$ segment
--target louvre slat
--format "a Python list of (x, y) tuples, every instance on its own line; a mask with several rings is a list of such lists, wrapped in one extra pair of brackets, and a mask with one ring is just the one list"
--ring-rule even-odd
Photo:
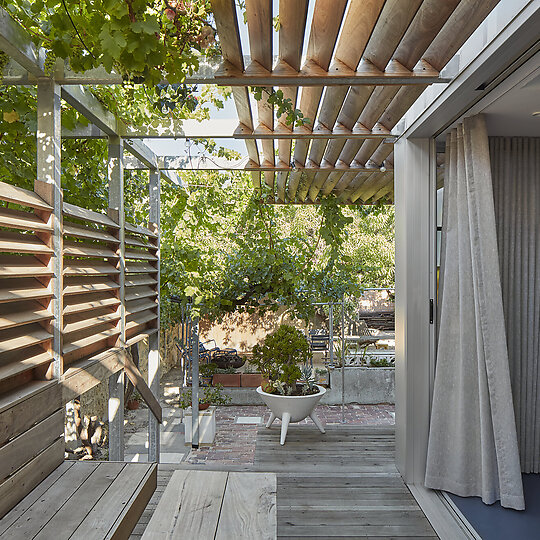
[(155, 267), (148, 263), (139, 262), (131, 261), (127, 261), (125, 268), (126, 273), (156, 273), (159, 271)]
[(118, 283), (111, 280), (95, 283), (86, 283), (75, 285), (69, 285), (64, 287), (64, 295), (71, 295), (88, 293), (108, 291), (116, 290), (120, 287)]
[(96, 244), (87, 244), (80, 242), (74, 242), (68, 241), (64, 243), (64, 255), (70, 256), (85, 257), (114, 258), (119, 258), (116, 252), (104, 246), (100, 246)]
[(125, 296), (127, 302), (128, 301), (157, 296), (157, 292), (151, 288), (145, 286), (143, 287), (137, 287), (129, 288), (126, 292)]
[(125, 282), (125, 286), (127, 287), (147, 285), (152, 286), (157, 286), (157, 280), (147, 275), (139, 275), (137, 276), (126, 276)]
[(157, 261), (158, 257), (149, 253), (134, 250), (126, 249), (125, 252), (125, 258), (128, 259), (136, 259), (153, 261)]
[(126, 316), (149, 309), (155, 309), (159, 306), (155, 301), (146, 299), (139, 300), (131, 301), (126, 303)]
[(90, 222), (107, 226), (112, 228), (119, 229), (119, 226), (109, 217), (103, 214), (80, 207), (67, 203), (63, 203), (63, 214), (86, 222)]
[(0, 275), (12, 278), (35, 276), (51, 276), (53, 271), (49, 268), (36, 258), (31, 256), (0, 255)]
[[(108, 314), (102, 315), (95, 317), (77, 321), (65, 324), (64, 329), (64, 335), (67, 336), (71, 333), (77, 332), (85, 329), (109, 323), (114, 323), (120, 319), (120, 313), (110, 313)], [(68, 341), (70, 339), (66, 338)]]
[(64, 222), (64, 235), (77, 237), (80, 238), (91, 239), (106, 242), (114, 243), (118, 244), (119, 240), (112, 235), (106, 232), (91, 228), (81, 226), (66, 222)]
[(0, 366), (0, 381), (15, 376), (43, 365), (52, 362), (52, 356), (47, 352), (42, 352), (38, 354), (25, 359), (19, 359), (16, 361)]
[(42, 231), (51, 231), (53, 227), (49, 224), (44, 222), (31, 212), (26, 212), (5, 208), (0, 208), (0, 226), (25, 230)]
[(68, 297), (64, 303), (64, 308), (63, 312), (64, 316), (107, 307), (111, 308), (120, 304), (120, 300), (116, 297), (111, 296), (109, 297), (101, 298), (84, 302), (85, 301), (78, 302), (74, 301), (74, 297)]
[(63, 273), (65, 277), (74, 276), (110, 275), (119, 274), (120, 270), (108, 263), (99, 261), (67, 259), (64, 262), (64, 266)]
[(139, 325), (146, 324), (154, 320), (158, 317), (157, 313), (150, 311), (145, 311), (143, 312), (137, 313), (130, 316), (130, 319), (126, 323), (126, 331), (131, 329)]
[(46, 309), (36, 303), (24, 302), (18, 302), (14, 304), (0, 304), (0, 330), (11, 328), (35, 322), (44, 322), (52, 319), (53, 315)]
[(23, 328), (13, 328), (2, 332), (0, 336), (0, 353), (4, 353), (39, 344), (52, 339), (52, 335), (50, 334), (43, 328), (37, 324), (24, 326)]
[(132, 233), (135, 233), (154, 238), (157, 238), (157, 235), (153, 232), (146, 228), (139, 225), (134, 225), (126, 222), (125, 225), (125, 230)]
[(2, 182), (0, 182), (0, 200), (33, 208), (44, 210), (51, 212), (52, 211), (52, 207), (48, 205), (45, 201), (34, 192)]
[(79, 359), (90, 354), (96, 353), (103, 345), (105, 343), (112, 337), (119, 334), (119, 330), (115, 329), (111, 329), (102, 332), (96, 333), (92, 335), (71, 343), (65, 344), (63, 350), (64, 357), (66, 362), (71, 362), (76, 359)]
[(53, 250), (47, 246), (38, 238), (32, 235), (0, 231), (0, 251), (4, 252), (19, 253), (44, 254), (53, 254)]
[(156, 250), (157, 246), (147, 241), (142, 240), (142, 239), (130, 236), (126, 236), (125, 238), (125, 242), (127, 245), (134, 246)]
[(27, 279), (23, 278), (9, 280), (10, 284), (5, 279), (3, 284), (6, 288), (0, 290), (0, 302), (10, 302), (14, 301), (36, 299), (45, 298), (49, 298), (53, 296), (49, 290), (37, 281), (31, 284), (26, 284)]

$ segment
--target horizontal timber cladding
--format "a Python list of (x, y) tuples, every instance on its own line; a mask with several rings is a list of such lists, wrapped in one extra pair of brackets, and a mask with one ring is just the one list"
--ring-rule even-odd
[(63, 203), (63, 340), (62, 347), (64, 370), (77, 361), (88, 358), (116, 345), (120, 335), (120, 267), (119, 260), (121, 255), (118, 224), (109, 216), (69, 204)]
[(64, 460), (64, 415), (58, 381), (38, 381), (34, 380), (2, 394), (0, 398), (0, 518), (37, 485), (46, 476)]
[(159, 243), (157, 234), (146, 228), (125, 223), (125, 248), (125, 290), (126, 312), (126, 343), (132, 344), (157, 331), (158, 317), (158, 284)]

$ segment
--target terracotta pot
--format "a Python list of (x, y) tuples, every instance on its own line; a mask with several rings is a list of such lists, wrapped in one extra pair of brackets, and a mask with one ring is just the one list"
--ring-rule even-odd
[(241, 373), (241, 387), (250, 387), (257, 388), (258, 386), (262, 386), (263, 380), (261, 373)]
[(139, 401), (133, 399), (128, 401), (126, 405), (128, 410), (135, 410), (139, 408)]
[(241, 373), (235, 373), (233, 374), (214, 374), (212, 382), (213, 385), (221, 384), (225, 387), (241, 387)]
[(202, 411), (208, 409), (210, 405), (209, 403), (199, 403), (199, 411)]

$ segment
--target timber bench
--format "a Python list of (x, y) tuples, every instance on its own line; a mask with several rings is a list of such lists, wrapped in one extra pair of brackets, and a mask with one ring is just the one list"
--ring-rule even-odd
[(157, 482), (157, 464), (137, 463), (81, 461), (65, 461), (49, 475), (31, 492), (0, 520), (0, 538), (14, 540), (22, 539), (53, 540), (119, 540), (128, 539), (134, 527), (156, 488)]
[(277, 485), (275, 473), (232, 472), (189, 470), (177, 470), (173, 474), (142, 536), (142, 540), (171, 540), (175, 539), (192, 540), (275, 540), (277, 535), (276, 499)]

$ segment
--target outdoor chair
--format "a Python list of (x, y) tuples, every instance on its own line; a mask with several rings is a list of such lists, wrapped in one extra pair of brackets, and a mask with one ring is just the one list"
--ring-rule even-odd
[(322, 352), (323, 354), (324, 361), (326, 361), (328, 356), (330, 339), (329, 334), (323, 331), (311, 330), (309, 332), (310, 348), (312, 352)]

